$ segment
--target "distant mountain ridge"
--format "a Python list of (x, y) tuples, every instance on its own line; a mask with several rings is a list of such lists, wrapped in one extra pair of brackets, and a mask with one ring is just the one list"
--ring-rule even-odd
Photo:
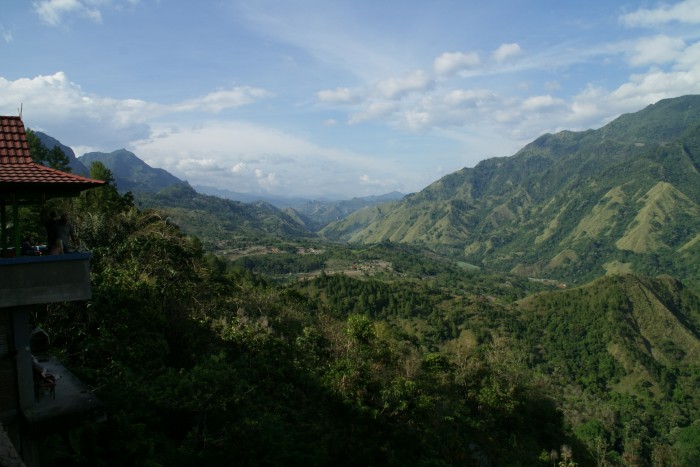
[(262, 202), (268, 203), (287, 212), (292, 216), (296, 218), (310, 230), (315, 231), (332, 222), (343, 218), (355, 211), (387, 202), (399, 200), (406, 195), (396, 191), (381, 195), (374, 195), (363, 197), (357, 197), (347, 200), (312, 200), (304, 198), (291, 198), (239, 193), (228, 190), (204, 186), (193, 187), (199, 192), (223, 198), (247, 203)]
[[(289, 198), (238, 193), (228, 190), (198, 185), (197, 191), (209, 195), (250, 204), (262, 202), (281, 209), (310, 231), (316, 231), (331, 222), (342, 218), (356, 210), (401, 198), (403, 194), (395, 192), (384, 195), (337, 201), (322, 201), (297, 198)], [(131, 152), (123, 148), (110, 153), (96, 152), (88, 153), (78, 158), (79, 162), (88, 166), (94, 161), (102, 162), (113, 174), (119, 192), (148, 193), (155, 193), (175, 185), (190, 185), (185, 181), (181, 180), (163, 169), (151, 167)]]
[(246, 193), (236, 192), (231, 190), (202, 185), (194, 185), (193, 188), (198, 192), (207, 195), (216, 196), (222, 198), (245, 203), (265, 202), (270, 204), (279, 208), (292, 207), (302, 204), (309, 200), (301, 198), (293, 198), (283, 197), (253, 193)]
[(213, 195), (199, 194), (185, 181), (181, 180), (163, 169), (151, 167), (133, 153), (123, 148), (110, 153), (92, 152), (76, 158), (72, 149), (51, 136), (37, 132), (38, 137), (47, 148), (60, 147), (69, 159), (73, 172), (89, 176), (88, 166), (95, 162), (100, 162), (111, 171), (117, 189), (123, 193), (131, 191), (139, 205), (163, 210), (187, 232), (200, 237), (213, 248), (227, 248), (233, 237), (246, 242), (255, 239), (270, 238), (303, 239), (315, 237), (314, 232), (328, 223), (359, 209), (404, 196), (399, 193), (340, 201), (315, 201), (304, 199), (275, 197), (265, 198), (258, 195), (249, 195), (208, 187), (200, 187)]
[(73, 150), (56, 139), (40, 131), (34, 131), (39, 140), (47, 149), (51, 150), (55, 147), (59, 147), (63, 152), (67, 156), (72, 173), (83, 176), (89, 176), (89, 170), (76, 156)]
[(337, 201), (306, 200), (304, 203), (293, 207), (310, 230), (317, 231), (332, 222), (342, 219), (355, 212), (375, 206), (400, 200), (405, 196), (401, 193), (397, 192), (393, 192), (382, 195), (363, 197), (356, 197), (349, 200)]
[(79, 157), (80, 161), (88, 166), (94, 161), (98, 161), (104, 164), (113, 174), (117, 188), (121, 192), (156, 192), (173, 185), (187, 184), (186, 181), (181, 180), (163, 169), (151, 167), (131, 152), (125, 149), (120, 149), (110, 153), (96, 152), (87, 153)]
[(410, 243), (465, 256), (469, 262), (529, 275), (558, 277), (578, 280), (591, 279), (609, 272), (637, 271), (653, 274), (659, 271), (672, 271), (684, 279), (691, 277), (700, 253), (700, 96), (686, 96), (663, 100), (636, 113), (623, 115), (600, 129), (543, 135), (510, 157), (492, 158), (444, 177), (419, 192), (405, 197), (402, 201), (357, 212), (324, 228), (321, 233), (329, 239), (368, 243), (387, 241)]
[(316, 199), (268, 195), (249, 193), (242, 193), (224, 189), (201, 185), (195, 185), (192, 187), (199, 192), (205, 194), (247, 203), (261, 201), (266, 202), (280, 208), (291, 208), (304, 210), (304, 206), (311, 204), (325, 204), (332, 205), (336, 204), (351, 205), (359, 203), (363, 205), (370, 204), (375, 204), (402, 198), (404, 194), (396, 191), (380, 195), (373, 195), (362, 197), (354, 197), (348, 200), (324, 199), (326, 198)]
[(187, 234), (196, 236), (211, 250), (222, 252), (240, 248), (260, 242), (283, 239), (296, 241), (316, 237), (298, 219), (265, 202), (243, 203), (214, 196), (197, 193), (191, 186), (177, 183), (155, 193), (140, 193), (135, 197), (140, 206), (147, 208), (154, 208), (166, 215)]

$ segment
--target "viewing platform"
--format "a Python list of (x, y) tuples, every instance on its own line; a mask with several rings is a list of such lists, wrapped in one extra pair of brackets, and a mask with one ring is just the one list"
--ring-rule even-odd
[(28, 305), (90, 299), (91, 295), (90, 276), (90, 261), (92, 254), (88, 252), (79, 252), (60, 255), (36, 256), (23, 256), (8, 258), (0, 258), (0, 308)]
[(100, 421), (106, 419), (104, 405), (88, 388), (55, 358), (50, 357), (45, 361), (40, 361), (40, 365), (55, 377), (55, 389), (53, 395), (46, 389), (36, 389), (36, 403), (29, 407), (22, 410), (22, 412), (32, 436), (43, 436), (64, 430), (87, 421)]

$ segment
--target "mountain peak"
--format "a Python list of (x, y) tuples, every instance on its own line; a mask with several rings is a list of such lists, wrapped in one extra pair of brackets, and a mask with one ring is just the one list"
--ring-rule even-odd
[(172, 185), (187, 184), (187, 182), (181, 180), (163, 169), (151, 167), (132, 152), (122, 148), (109, 153), (95, 152), (87, 153), (80, 157), (80, 161), (87, 165), (95, 161), (103, 163), (112, 173), (115, 179), (115, 183), (119, 191), (124, 192), (128, 191), (135, 192), (157, 192)]
[(34, 131), (39, 140), (47, 149), (51, 150), (55, 147), (59, 147), (63, 152), (67, 156), (72, 173), (83, 176), (89, 176), (89, 170), (83, 163), (79, 161), (74, 152), (71, 148), (63, 144), (58, 140), (40, 131)]

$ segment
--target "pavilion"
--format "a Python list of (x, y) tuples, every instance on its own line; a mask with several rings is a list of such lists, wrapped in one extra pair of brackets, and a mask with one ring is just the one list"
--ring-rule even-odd
[[(20, 206), (43, 206), (47, 199), (78, 196), (84, 190), (102, 186), (105, 182), (64, 172), (47, 167), (33, 161), (21, 117), (0, 116), (0, 248), (2, 252), (0, 261), (0, 422), (26, 466), (38, 465), (39, 459), (38, 447), (41, 439), (54, 433), (63, 433), (86, 420), (99, 420), (104, 418), (104, 407), (100, 400), (58, 361), (49, 355), (46, 346), (38, 346), (34, 338), (36, 332), (30, 318), (38, 305), (60, 302), (89, 300), (92, 296), (90, 282), (90, 262), (92, 255), (86, 252), (57, 255), (35, 256), (22, 256), (20, 248)], [(47, 396), (36, 371), (38, 365), (50, 372), (56, 378)], [(8, 209), (11, 210), (11, 223), (8, 222)], [(39, 340), (46, 343), (48, 338)], [(47, 353), (39, 357), (39, 352)]]

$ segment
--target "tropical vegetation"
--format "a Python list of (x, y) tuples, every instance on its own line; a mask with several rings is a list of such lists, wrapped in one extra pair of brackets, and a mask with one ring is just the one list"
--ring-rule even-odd
[[(700, 184), (696, 184), (699, 150), (695, 98), (683, 98), (614, 122), (605, 130), (544, 136), (511, 158), (491, 160), (448, 176), (402, 201), (359, 211), (316, 234), (264, 204), (252, 206), (194, 194), (189, 186), (173, 186), (160, 193), (134, 196), (117, 191), (111, 170), (99, 161), (91, 162), (91, 176), (109, 182), (72, 200), (51, 201), (46, 205), (70, 211), (81, 240), (93, 252), (91, 301), (56, 303), (36, 310), (37, 322), (52, 335), (53, 352), (103, 400), (109, 417), (42, 441), (42, 462), (47, 465), (334, 465), (691, 466), (700, 463), (700, 314), (697, 207), (700, 202)], [(39, 226), (41, 212), (29, 212)]]

